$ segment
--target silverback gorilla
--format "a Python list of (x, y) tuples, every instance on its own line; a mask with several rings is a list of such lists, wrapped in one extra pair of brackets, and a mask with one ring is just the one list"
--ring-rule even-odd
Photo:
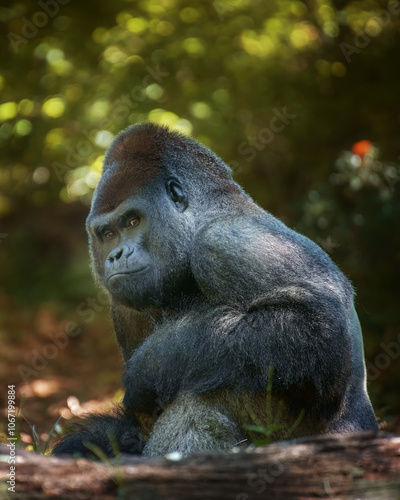
[[(332, 434), (378, 428), (367, 393), (361, 329), (353, 304), (354, 293), (350, 283), (325, 253), (313, 242), (292, 230), (257, 205), (232, 179), (230, 170), (218, 156), (194, 140), (150, 123), (129, 127), (115, 139), (106, 156), (102, 177), (95, 193), (87, 223), (94, 274), (98, 282), (110, 295), (113, 322), (119, 345), (126, 363), (124, 379), (125, 395), (121, 408), (112, 415), (93, 415), (83, 421), (55, 447), (54, 453), (91, 456), (91, 443), (111, 457), (116, 446), (119, 451), (154, 456), (176, 451), (185, 454), (209, 450), (226, 450), (243, 440), (252, 441), (254, 424), (270, 429), (274, 440), (321, 433)], [(157, 416), (146, 439), (140, 420), (142, 415)]]

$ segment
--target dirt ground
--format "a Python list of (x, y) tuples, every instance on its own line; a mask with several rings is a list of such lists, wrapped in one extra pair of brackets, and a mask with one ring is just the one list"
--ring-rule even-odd
[[(60, 426), (65, 425), (72, 417), (82, 415), (86, 412), (107, 410), (123, 396), (120, 387), (123, 362), (118, 349), (106, 307), (102, 311), (98, 306), (95, 314), (85, 316), (86, 321), (79, 318), (74, 309), (61, 311), (53, 304), (44, 304), (37, 308), (27, 307), (0, 296), (0, 410), (3, 417), (7, 415), (6, 402), (7, 389), (9, 385), (16, 385), (16, 405), (19, 416), (19, 428), (21, 436), (21, 445), (32, 446), (32, 440), (39, 441), (42, 448), (47, 440), (50, 431), (61, 415)], [(6, 419), (1, 417), (0, 438), (4, 438), (6, 430)]]

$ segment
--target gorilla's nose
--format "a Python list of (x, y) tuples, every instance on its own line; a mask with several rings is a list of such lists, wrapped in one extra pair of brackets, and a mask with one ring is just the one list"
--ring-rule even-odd
[(124, 252), (124, 249), (122, 248), (117, 248), (110, 252), (110, 253), (107, 259), (107, 263), (112, 264), (116, 262), (120, 259)]

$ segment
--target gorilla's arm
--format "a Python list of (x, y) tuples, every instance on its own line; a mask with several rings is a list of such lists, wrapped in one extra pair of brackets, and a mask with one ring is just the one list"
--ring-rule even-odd
[(129, 359), (133, 352), (153, 330), (156, 322), (160, 319), (161, 315), (159, 311), (148, 308), (144, 313), (130, 307), (124, 306), (120, 304), (116, 304), (111, 302), (111, 313), (114, 329), (117, 339), (119, 348), (125, 362)]
[[(192, 264), (195, 275), (208, 300), (180, 318), (167, 321), (158, 326), (153, 333), (135, 352), (127, 364), (124, 382), (126, 393), (124, 403), (134, 409), (149, 411), (157, 397), (162, 406), (168, 404), (178, 393), (187, 392), (200, 394), (227, 387), (259, 393), (266, 390), (269, 367), (273, 366), (273, 387), (291, 394), (293, 409), (305, 407), (329, 418), (338, 411), (348, 380), (351, 366), (346, 304), (350, 302), (351, 288), (334, 265), (325, 261), (325, 255), (307, 239), (297, 242), (294, 236), (282, 232), (280, 227), (268, 232), (253, 221), (246, 241), (244, 231), (229, 230), (224, 236), (225, 225), (215, 223), (199, 234), (194, 246), (196, 250)], [(319, 277), (318, 259), (323, 259), (326, 276)], [(240, 218), (230, 221), (240, 224)]]
[(162, 407), (173, 400), (178, 393), (187, 392), (201, 394), (228, 387), (260, 393), (266, 391), (269, 366), (273, 367), (273, 385), (276, 390), (293, 391), (293, 408), (306, 407), (331, 416), (337, 409), (344, 392), (350, 369), (350, 352), (346, 329), (345, 311), (338, 301), (328, 296), (312, 296), (307, 289), (298, 287), (274, 292), (253, 303), (247, 311), (224, 307), (209, 308), (201, 307), (177, 321), (172, 320), (164, 323), (135, 352), (127, 364), (124, 382), (126, 389), (124, 403), (134, 410), (151, 411), (157, 397)]

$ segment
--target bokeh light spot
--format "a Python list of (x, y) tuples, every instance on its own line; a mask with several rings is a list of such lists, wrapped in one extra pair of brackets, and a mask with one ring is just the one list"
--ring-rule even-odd
[(199, 38), (187, 38), (183, 41), (182, 45), (185, 51), (189, 54), (194, 57), (199, 57), (205, 54), (205, 49), (204, 42)]
[(13, 118), (17, 115), (18, 109), (17, 104), (14, 102), (10, 101), (0, 105), (0, 120), (3, 121), (8, 120)]
[(104, 130), (97, 132), (95, 140), (96, 144), (100, 146), (101, 147), (105, 148), (109, 147), (112, 142), (114, 137), (113, 134), (108, 131)]
[(23, 119), (17, 121), (14, 128), (15, 133), (20, 136), (24, 136), (29, 135), (32, 130), (32, 124), (29, 120), (25, 119)]
[(145, 92), (148, 97), (153, 100), (157, 100), (163, 96), (164, 92), (163, 88), (159, 85), (155, 83), (156, 84), (152, 84), (147, 87), (146, 86)]
[(346, 68), (344, 64), (340, 62), (336, 61), (337, 62), (332, 63), (331, 67), (331, 71), (334, 76), (339, 77), (344, 77), (346, 74)]
[(49, 180), (50, 174), (49, 170), (45, 167), (41, 166), (37, 168), (36, 168), (32, 175), (33, 181), (37, 184), (44, 184)]
[(185, 7), (187, 8), (182, 9), (179, 14), (180, 18), (186, 23), (192, 23), (196, 21), (200, 16), (201, 15), (199, 11), (200, 10), (195, 9), (191, 7)]
[(197, 103), (193, 103), (190, 107), (190, 111), (192, 115), (196, 118), (201, 119), (205, 119), (209, 118), (212, 112), (212, 111), (209, 105), (203, 102), (195, 102)]
[(42, 113), (47, 116), (52, 118), (56, 118), (62, 116), (65, 110), (65, 100), (61, 95), (56, 97), (52, 97), (45, 101), (42, 107)]
[(134, 17), (136, 18), (131, 18), (126, 24), (126, 28), (133, 33), (137, 34), (141, 34), (142, 33), (146, 30), (148, 26), (148, 22), (144, 18), (140, 17)]

